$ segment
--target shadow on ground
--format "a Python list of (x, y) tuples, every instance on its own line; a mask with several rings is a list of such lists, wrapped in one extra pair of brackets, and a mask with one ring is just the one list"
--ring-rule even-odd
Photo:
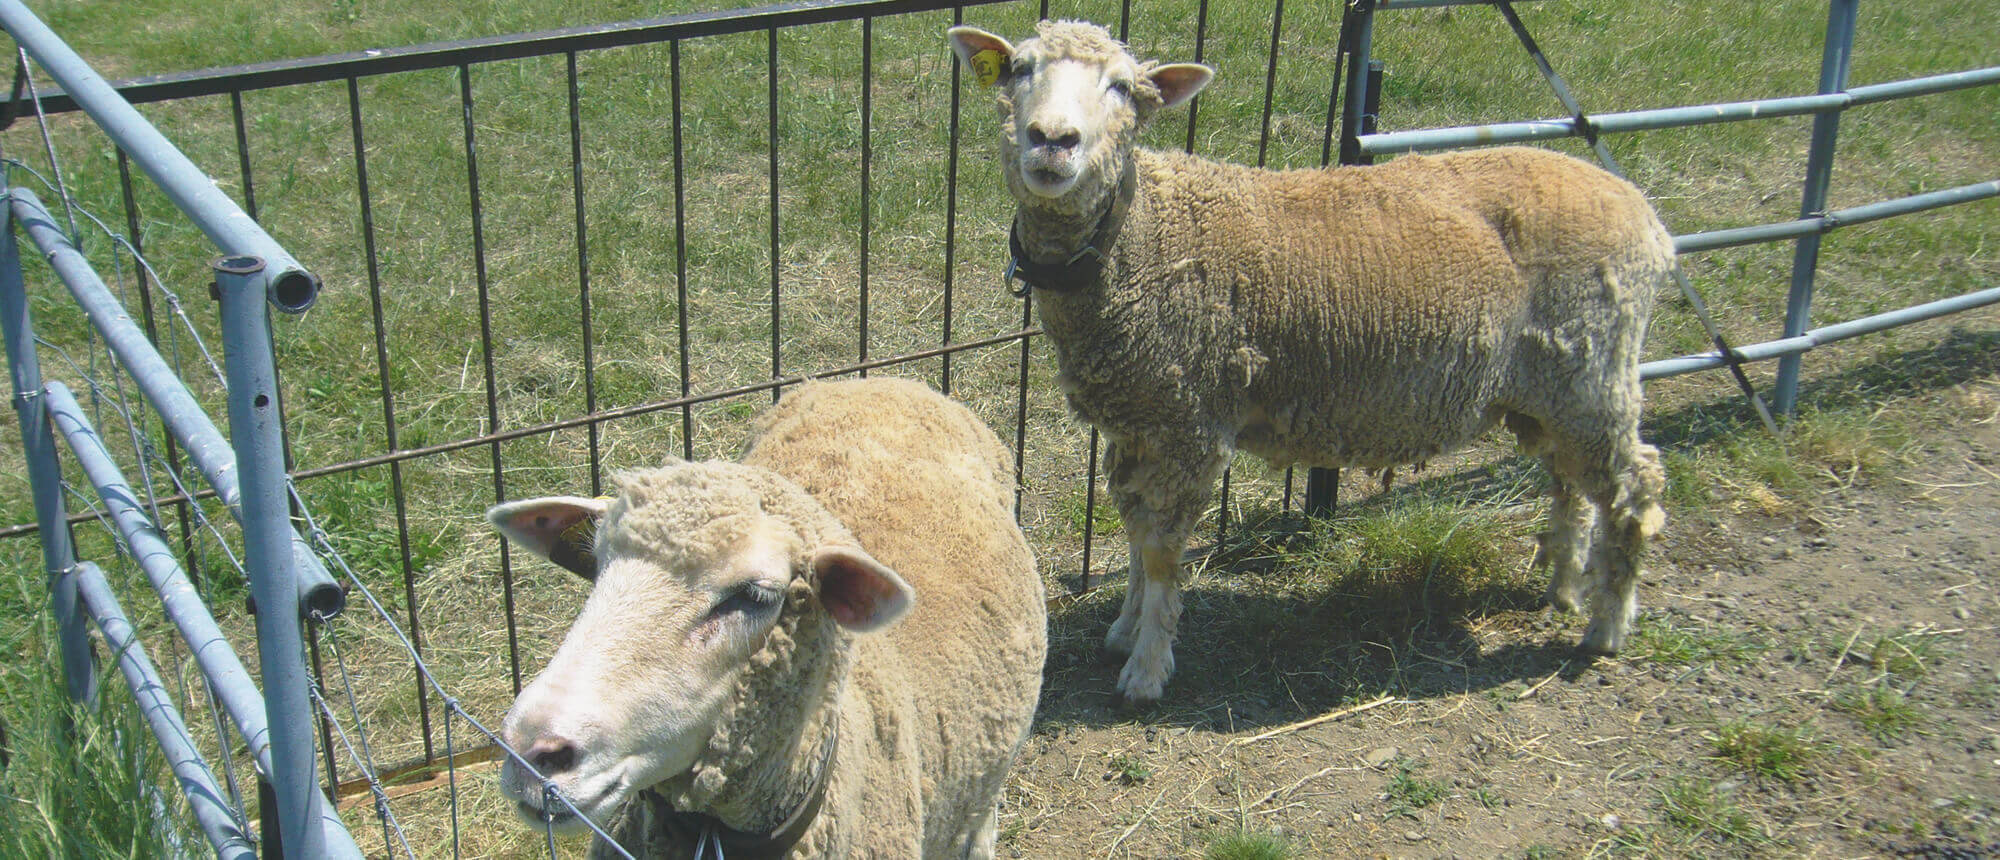
[[(1161, 704), (1138, 713), (1118, 708), (1111, 697), (1122, 661), (1102, 654), (1101, 637), (1117, 614), (1123, 590), (1117, 583), (1062, 602), (1050, 613), (1051, 648), (1038, 724), (1045, 727), (1110, 725), (1128, 722), (1232, 732), (1283, 725), (1385, 694), (1418, 701), (1476, 692), (1514, 696), (1520, 687), (1554, 676), (1575, 681), (1595, 660), (1575, 650), (1583, 619), (1553, 613), (1541, 605), (1542, 573), (1523, 571), (1534, 547), (1526, 537), (1514, 541), (1519, 575), (1475, 593), (1440, 594), (1431, 578), (1372, 589), (1296, 561), (1319, 556), (1331, 532), (1314, 528), (1299, 515), (1264, 513), (1202, 559), (1203, 571), (1184, 593), (1185, 607), (1176, 654), (1178, 669)], [(1825, 411), (1891, 397), (1939, 391), (2000, 373), (2000, 331), (1958, 329), (1926, 349), (1884, 352), (1877, 360), (1802, 385), (1799, 401)], [(1513, 456), (1394, 487), (1342, 507), (1342, 517), (1440, 499), (1454, 505), (1505, 506), (1537, 497), (1542, 477), (1535, 462)], [(1725, 396), (1646, 417), (1646, 437), (1665, 450), (1690, 449), (1740, 432), (1762, 432), (1755, 413), (1743, 398)], [(1539, 512), (1524, 514), (1539, 528)]]

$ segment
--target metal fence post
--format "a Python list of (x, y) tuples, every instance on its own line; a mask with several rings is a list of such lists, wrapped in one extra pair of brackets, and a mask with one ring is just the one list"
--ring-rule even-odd
[[(1800, 219), (1811, 218), (1824, 212), (1834, 155), (1840, 110), (1830, 110), (1815, 115), (1805, 177)], [(1818, 93), (1839, 93), (1846, 88), (1858, 12), (1858, 0), (1831, 0)], [(1814, 233), (1801, 237), (1796, 244), (1784, 329), (1785, 337), (1796, 337), (1807, 330), (1810, 320), (1810, 306), (1820, 245), (1820, 234)], [(1778, 412), (1788, 415), (1794, 411), (1801, 363), (1800, 355), (1789, 355), (1779, 360), (1774, 400)]]
[(265, 302), (276, 297), (267, 290), (260, 257), (235, 256), (220, 258), (213, 264), (220, 302), (227, 377), (231, 443), (239, 465), (245, 567), (259, 611), (256, 618), (260, 664), (271, 744), (271, 785), (282, 852), (285, 857), (322, 857), (328, 848), (320, 824), (324, 802), (317, 785), (312, 713), (297, 592), (289, 501), (276, 396), (275, 371)]
[[(1347, 66), (1339, 144), (1339, 162), (1344, 165), (1368, 164), (1373, 160), (1361, 152), (1359, 136), (1373, 131), (1380, 92), (1382, 64), (1371, 59), (1372, 29), (1375, 0), (1354, 0), (1344, 11), (1340, 35), (1341, 49), (1346, 55)], [(1340, 470), (1315, 467), (1308, 470), (1303, 506), (1307, 516), (1327, 516), (1336, 509)]]
[(95, 657), (91, 647), (85, 613), (76, 582), (76, 560), (68, 526), (55, 444), (42, 395), (42, 382), (12, 214), (0, 212), (0, 293), (0, 317), (13, 387), (12, 398), (22, 436), (23, 452), (34, 502), (53, 614), (57, 623), (59, 648), (69, 696), (80, 703), (95, 703), (97, 686)]

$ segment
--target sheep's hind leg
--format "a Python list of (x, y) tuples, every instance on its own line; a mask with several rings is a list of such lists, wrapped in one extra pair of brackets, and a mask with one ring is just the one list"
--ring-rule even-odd
[(1598, 500), (1603, 530), (1592, 551), (1591, 567), (1598, 577), (1589, 599), (1590, 623), (1579, 646), (1585, 651), (1613, 655), (1623, 647), (1637, 613), (1636, 595), (1641, 560), (1647, 541), (1662, 528), (1666, 516), (1657, 502), (1664, 490), (1664, 474), (1659, 464), (1656, 448), (1634, 441), (1627, 450), (1629, 466), (1619, 472), (1613, 490)]

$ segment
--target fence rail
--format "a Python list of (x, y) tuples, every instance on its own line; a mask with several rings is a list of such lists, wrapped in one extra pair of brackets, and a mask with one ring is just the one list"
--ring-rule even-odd
[[(415, 855), (390, 802), (381, 747), (400, 749), (449, 778), (456, 852), (458, 779), (467, 746), (496, 744), (494, 701), (469, 704), (429, 662), (414, 487), (426, 477), (403, 467), (450, 465), (501, 500), (523, 485), (517, 446), (584, 437), (571, 480), (600, 492), (619, 428), (677, 416), (679, 456), (694, 458), (698, 409), (759, 405), (784, 387), (810, 380), (937, 362), (939, 386), (1013, 422), (1017, 476), (1026, 479), (1031, 457), (1073, 464), (1081, 456), (1083, 479), (1079, 588), (1092, 582), (1098, 440), (1049, 434), (1030, 449), (1031, 411), (1060, 409), (1059, 401), (1037, 390), (1032, 306), (983, 299), (1004, 323), (967, 323), (972, 297), (954, 288), (962, 269), (997, 277), (997, 266), (966, 260), (970, 245), (960, 214), (960, 71), (950, 64), (949, 117), (931, 117), (943, 127), (936, 194), (944, 214), (936, 233), (924, 234), (943, 269), (914, 279), (933, 297), (922, 312), (885, 324), (881, 284), (892, 259), (877, 220), (884, 167), (876, 162), (881, 145), (878, 30), (898, 16), (949, 13), (955, 24), (969, 7), (1002, 6), (994, 11), (1048, 13), (1048, 4), (1020, 0), (822, 0), (257, 64), (106, 84), (15, 0), (0, 0), (0, 22), (61, 87), (21, 94), (25, 62), (9, 117), (84, 110), (225, 255), (215, 272), (226, 358), (233, 447), (207, 415), (217, 398), (192, 389), (151, 330), (150, 292), (144, 331), (69, 230), (28, 189), (8, 184), (0, 302), (38, 518), (0, 535), (36, 533), (42, 540), (73, 696), (91, 696), (86, 617), (96, 619), (188, 793), (190, 812), (211, 844), (224, 856), (248, 856), (259, 831), (290, 849), (357, 857), (358, 849), (318, 784), (312, 729), (318, 727), (326, 790), (362, 785), (374, 798), (384, 850)], [(349, 282), (366, 290), (372, 342), (360, 364), (336, 364), (326, 374), (371, 376), (379, 388), (381, 443), (335, 461), (287, 465), (279, 434), (282, 395), (316, 369), (290, 361), (288, 383), (271, 357), (263, 304), (293, 312), (314, 305), (319, 277), (297, 263), (258, 223), (244, 93), (304, 92), (317, 83), (343, 85), (351, 155), (334, 157), (328, 171), (352, 167), (356, 249)], [(383, 227), (381, 176), (394, 162), (366, 126), (362, 81), (424, 70), (451, 74), (451, 157), (461, 159), (471, 271), (454, 287), (476, 296), (478, 343), (458, 374), (469, 397), (437, 400), (467, 410), (457, 432), (415, 432), (419, 406), (399, 399), (396, 349), (434, 349), (388, 323), (400, 296), (387, 260), (422, 253)], [(525, 419), (502, 413), (502, 278), (494, 272), (506, 252), (488, 234), (496, 220), (482, 195), (507, 182), (483, 147), (497, 132), (482, 122), (524, 95), (475, 88), (473, 68), (558, 59), (563, 122), (552, 147), (569, 157), (566, 192), (543, 196), (559, 208), (573, 242), (581, 410)], [(1575, 102), (1505, 0), (1359, 0), (1345, 5), (1327, 95), (1321, 163), (1465, 145), (1581, 136), (1808, 114), (1829, 122), (1849, 107), (2000, 83), (2000, 66), (1846, 88), (1844, 58), (1851, 51), (1853, 0), (1832, 0), (1822, 94), (1455, 128), (1380, 132), (1381, 66), (1370, 62), (1376, 11), (1490, 4), (1506, 15), (1562, 99)], [(614, 180), (670, 198), (673, 217), (657, 225), (661, 303), (672, 303), (672, 387), (612, 396), (610, 339), (594, 326), (612, 261), (594, 240), (606, 219), (585, 184), (602, 168), (586, 157), (591, 111), (578, 58), (617, 48), (656, 47), (666, 51), (661, 135), (667, 141), (657, 173)], [(853, 143), (859, 214), (852, 339), (807, 359), (786, 340), (791, 317), (801, 310), (786, 242), (808, 190), (785, 184), (786, 165), (814, 156), (784, 152), (779, 31), (833, 24), (855, 24), (859, 80)], [(769, 148), (739, 153), (742, 162), (723, 178), (739, 184), (735, 199), (756, 287), (739, 297), (704, 293), (689, 196), (718, 174), (696, 169), (686, 141), (683, 53), (725, 37), (764, 35), (745, 77), (761, 74), (764, 105), (736, 105), (731, 119), (763, 128)], [(80, 399), (63, 382), (43, 381), (13, 229), (29, 237), (89, 328), (153, 409), (172, 460), (183, 451), (196, 479), (183, 482), (178, 464), (131, 481)], [(249, 827), (230, 779), (217, 779), (96, 564), (80, 561), (63, 524), (100, 518), (151, 584), (167, 616), (206, 675), (214, 707), (247, 743), (246, 759), (278, 780), (281, 795), (262, 804), (275, 819)], [(1806, 240), (1849, 225), (2000, 196), (2000, 179), (1823, 212), (1831, 126), (1816, 136), (1801, 218), (1675, 237), (1683, 255), (1759, 242)], [(204, 602), (189, 549), (191, 527), (223, 544), (228, 522), (206, 522), (205, 500), (236, 517), (261, 616), (310, 624), (260, 644), (262, 692), (229, 646), (220, 609)], [(1825, 343), (2000, 302), (2000, 288), (1962, 295), (1809, 330), (1801, 323), (1781, 339), (1735, 348), (1710, 324), (1711, 352), (1646, 362), (1649, 379), (1796, 355)], [(130, 107), (228, 96), (242, 208)], [(394, 509), (393, 544), (367, 569), (342, 557), (339, 529), (298, 488), (388, 472), (382, 499)], [(418, 716), (414, 740), (371, 740), (365, 707), (356, 703), (347, 653), (369, 639), (387, 643), (393, 659), (407, 661)], [(701, 323), (689, 318), (705, 302), (740, 299), (770, 341), (740, 361), (760, 368), (748, 381), (735, 377), (697, 386), (691, 363), (702, 358)], [(518, 637), (515, 574), (503, 543), (485, 568), (503, 591), (507, 683), (520, 688), (524, 648)], [(1260, 166), (1271, 149), (1284, 3), (1273, 3), (1256, 152)], [(92, 511), (71, 518), (63, 507), (55, 439), (64, 440), (94, 499)], [(139, 215), (129, 177), (120, 177), (130, 232), (119, 252), (140, 264)], [(882, 350), (895, 325), (935, 327), (915, 347)], [(182, 546), (171, 545), (160, 511), (181, 502)], [(1326, 474), (1310, 480), (1307, 508), (1332, 500)], [(1210, 36), (1207, 2), (1194, 18), (1198, 61)], [(1216, 519), (1219, 540), (1228, 528), (1230, 481)], [(1192, 151), (1201, 114), (1191, 108), (1184, 147)], [(1795, 264), (1795, 284), (1803, 277), (1808, 297), (1813, 259)], [(133, 430), (130, 453), (147, 457), (145, 431)], [(293, 569), (296, 586), (265, 573)], [(1116, 29), (1123, 37), (1131, 22), (1128, 3)], [(431, 217), (452, 220), (461, 210), (440, 207)], [(1788, 315), (1804, 320), (1804, 303), (1796, 298)], [(341, 615), (351, 589), (357, 611)], [(1698, 292), (1686, 292), (1707, 323)]]

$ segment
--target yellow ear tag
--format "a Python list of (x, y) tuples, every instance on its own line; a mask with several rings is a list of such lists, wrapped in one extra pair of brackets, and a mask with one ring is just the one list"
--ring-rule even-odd
[(989, 48), (975, 53), (971, 59), (971, 63), (977, 80), (982, 86), (992, 86), (996, 84), (1000, 75), (1000, 55), (997, 50)]

